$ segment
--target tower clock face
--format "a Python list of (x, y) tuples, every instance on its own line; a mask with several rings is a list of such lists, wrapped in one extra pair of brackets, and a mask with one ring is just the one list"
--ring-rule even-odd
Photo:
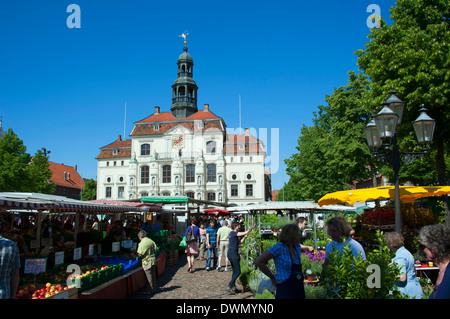
[(183, 135), (179, 135), (177, 136), (173, 136), (173, 148), (183, 148), (184, 146), (184, 137)]

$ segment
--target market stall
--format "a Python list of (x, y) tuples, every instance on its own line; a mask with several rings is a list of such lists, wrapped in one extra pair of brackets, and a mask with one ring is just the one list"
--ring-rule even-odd
[[(21, 249), (20, 253), (21, 261), (21, 289), (19, 289), (19, 298), (33, 298), (37, 299), (62, 297), (61, 293), (71, 287), (71, 293), (65, 293), (64, 297), (76, 298), (79, 294), (95, 287), (106, 286), (116, 278), (123, 276), (130, 277), (133, 283), (127, 286), (138, 288), (136, 276), (141, 276), (140, 260), (135, 254), (137, 245), (136, 238), (128, 237), (112, 242), (112, 248), (106, 255), (102, 253), (102, 247), (104, 235), (95, 229), (86, 229), (86, 221), (90, 215), (109, 214), (118, 219), (121, 214), (130, 213), (143, 214), (158, 208), (151, 205), (114, 203), (96, 203), (79, 201), (58, 196), (30, 193), (0, 193), (0, 216), (8, 226), (4, 232), (4, 236), (16, 242)], [(127, 276), (132, 270), (134, 275)], [(73, 293), (74, 288), (77, 293)]]

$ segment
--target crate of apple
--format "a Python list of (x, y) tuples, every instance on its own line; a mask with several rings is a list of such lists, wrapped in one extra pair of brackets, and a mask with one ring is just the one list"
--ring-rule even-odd
[(19, 287), (16, 295), (16, 299), (43, 299), (51, 297), (57, 294), (69, 289), (69, 287), (58, 284), (45, 283), (45, 286), (39, 285), (37, 286), (33, 284), (23, 287)]

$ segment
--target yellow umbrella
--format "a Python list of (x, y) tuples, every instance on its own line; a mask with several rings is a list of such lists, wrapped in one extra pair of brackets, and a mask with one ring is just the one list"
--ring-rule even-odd
[[(395, 199), (395, 186), (381, 186), (381, 187), (340, 191), (327, 194), (318, 201), (319, 206), (335, 204), (342, 204), (346, 203), (352, 205), (356, 202), (364, 202), (369, 200), (386, 199)], [(450, 186), (400, 186), (400, 201), (407, 203), (412, 203), (417, 199), (422, 197), (437, 196), (445, 195), (450, 193)]]

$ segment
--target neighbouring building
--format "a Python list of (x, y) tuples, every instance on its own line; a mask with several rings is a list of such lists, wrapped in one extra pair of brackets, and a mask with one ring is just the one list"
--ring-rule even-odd
[(271, 198), (270, 185), (270, 173), (265, 171), (265, 162), (266, 154), (263, 142), (250, 134), (250, 129), (245, 129), (245, 134), (227, 134), (225, 119), (213, 113), (208, 103), (204, 105), (203, 110), (198, 110), (197, 103), (198, 98), (197, 93), (198, 88), (193, 77), (193, 60), (185, 44), (184, 51), (179, 57), (177, 63), (177, 77), (172, 86), (172, 102), (170, 112), (163, 112), (157, 105), (152, 114), (134, 123), (134, 127), (130, 135), (131, 139), (124, 139), (119, 135), (115, 141), (101, 148), (97, 160), (98, 164), (97, 183), (97, 199), (135, 199), (148, 196), (185, 196), (196, 199), (230, 204), (243, 205), (261, 202)]
[(62, 196), (74, 199), (81, 200), (82, 192), (84, 185), (84, 181), (80, 174), (78, 173), (76, 164), (74, 167), (49, 161), (49, 168), (52, 172), (51, 180), (55, 183), (56, 187), (54, 195)]

